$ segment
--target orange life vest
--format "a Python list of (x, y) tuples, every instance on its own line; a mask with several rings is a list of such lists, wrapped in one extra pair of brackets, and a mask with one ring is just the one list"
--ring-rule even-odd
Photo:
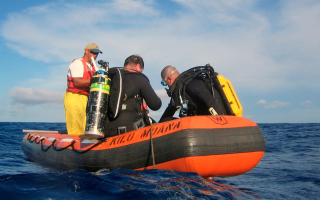
[[(87, 95), (88, 97), (90, 90), (90, 85), (85, 87), (75, 87), (72, 77), (68, 76), (67, 77), (67, 87), (66, 91), (75, 93)], [(91, 79), (91, 78), (96, 70), (92, 64), (92, 70), (88, 67), (86, 62), (82, 59), (80, 59), (83, 64), (84, 70), (83, 75), (83, 79)], [(73, 61), (74, 62), (76, 59)]]

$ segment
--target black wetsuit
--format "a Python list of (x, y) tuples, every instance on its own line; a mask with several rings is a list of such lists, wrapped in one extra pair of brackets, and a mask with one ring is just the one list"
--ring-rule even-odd
[(141, 105), (141, 99), (140, 101), (134, 96), (139, 95), (145, 101), (148, 107), (152, 110), (159, 110), (162, 104), (161, 99), (157, 96), (155, 92), (151, 86), (149, 81), (147, 77), (141, 73), (137, 72), (130, 72), (123, 69), (123, 88), (125, 96), (122, 104), (122, 108), (120, 113), (118, 117), (114, 119), (107, 118), (105, 126), (107, 135), (109, 135), (108, 132), (110, 132), (110, 128), (113, 129), (124, 126), (129, 126), (138, 120), (142, 118)]
[[(189, 109), (193, 109), (193, 114), (188, 113), (188, 117), (190, 115), (211, 115), (208, 108), (212, 107), (214, 108), (216, 112), (220, 115), (225, 115), (226, 111), (224, 107), (220, 96), (218, 92), (214, 88), (214, 95), (212, 95), (208, 89), (205, 86), (204, 82), (200, 79), (196, 78), (186, 85), (186, 96), (187, 100), (192, 104), (189, 105), (193, 105), (195, 106)], [(175, 113), (176, 112), (179, 100), (172, 97), (168, 106), (162, 116), (160, 120), (160, 122), (167, 121), (173, 119), (172, 117)], [(179, 89), (178, 88), (177, 86), (175, 90)]]

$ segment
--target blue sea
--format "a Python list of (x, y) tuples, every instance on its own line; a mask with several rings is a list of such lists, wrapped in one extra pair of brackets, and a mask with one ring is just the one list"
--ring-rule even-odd
[(25, 199), (42, 199), (53, 200), (68, 199), (72, 200), (89, 199), (166, 199), (174, 200), (179, 199), (301, 199), (320, 199), (320, 124), (316, 123), (294, 124), (287, 123), (265, 124), (258, 124), (264, 135), (266, 142), (266, 151), (264, 157), (256, 167), (247, 173), (235, 177), (208, 179), (204, 179), (196, 173), (185, 173), (176, 171), (158, 170), (135, 171), (124, 169), (119, 169), (110, 171), (104, 170), (95, 173), (79, 170), (61, 172), (42, 167), (31, 161), (22, 153), (21, 142), (24, 135), (22, 129), (51, 130), (66, 130), (64, 123), (13, 123), (1, 122), (0, 127), (0, 199)]

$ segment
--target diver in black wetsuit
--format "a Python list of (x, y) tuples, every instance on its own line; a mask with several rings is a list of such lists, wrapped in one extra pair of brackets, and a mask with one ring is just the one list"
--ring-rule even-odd
[[(189, 103), (188, 104), (189, 108), (186, 114), (187, 116), (200, 115), (223, 115), (227, 114), (222, 102), (222, 100), (218, 92), (214, 88), (214, 95), (210, 93), (202, 79), (196, 77), (188, 83), (187, 83), (185, 91), (186, 93), (186, 99)], [(161, 73), (162, 81), (164, 86), (169, 85), (169, 90), (168, 92), (172, 94), (170, 102), (168, 106), (159, 121), (162, 122), (174, 119), (173, 116), (178, 108), (182, 106), (179, 102), (180, 102), (179, 96), (175, 95), (179, 89), (182, 84), (180, 74), (175, 67), (169, 65), (163, 69)]]
[(131, 131), (135, 129), (142, 128), (150, 123), (145, 108), (144, 110), (142, 104), (144, 100), (148, 107), (152, 110), (159, 110), (162, 104), (161, 99), (157, 95), (151, 86), (149, 80), (145, 75), (141, 73), (144, 68), (144, 64), (143, 59), (137, 55), (133, 55), (128, 57), (125, 61), (123, 71), (123, 87), (124, 97), (122, 102), (121, 111), (118, 117), (114, 119), (110, 117), (107, 118), (105, 126), (105, 132), (106, 136), (112, 136), (123, 133)]

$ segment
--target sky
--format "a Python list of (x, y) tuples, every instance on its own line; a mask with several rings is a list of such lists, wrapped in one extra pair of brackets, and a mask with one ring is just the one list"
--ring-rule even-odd
[(320, 1), (316, 0), (169, 0), (58, 0), (54, 1), (46, 0), (12, 0), (2, 2), (0, 9), (0, 48), (1, 68), (0, 121), (5, 122), (65, 122), (63, 101), (63, 97), (66, 87), (66, 78), (69, 65), (73, 59), (82, 57), (86, 45), (91, 42), (97, 43), (103, 52), (98, 58), (109, 62), (111, 67), (122, 66), (126, 58), (133, 54), (138, 54), (144, 59), (145, 67), (143, 73), (147, 75), (153, 88), (162, 100), (161, 110), (151, 112), (151, 116), (157, 121), (170, 101), (161, 83), (160, 71), (167, 65), (173, 65), (181, 72), (193, 67), (210, 63), (217, 72), (230, 80), (243, 108), (243, 116), (257, 123), (320, 123), (320, 55)]

